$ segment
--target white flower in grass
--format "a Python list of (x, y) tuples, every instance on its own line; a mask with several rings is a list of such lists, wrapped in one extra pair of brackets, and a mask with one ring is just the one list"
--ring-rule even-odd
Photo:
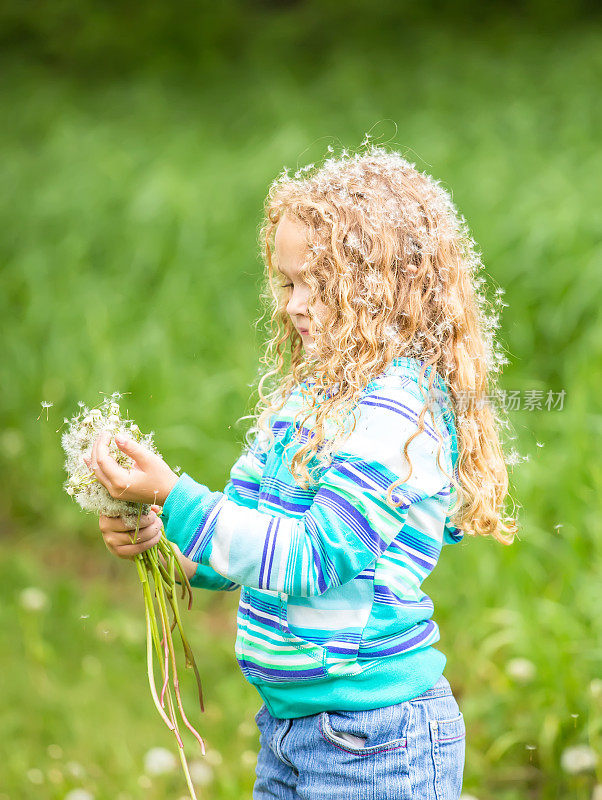
[(589, 690), (593, 697), (598, 699), (602, 698), (602, 679), (594, 678), (589, 685)]
[(252, 723), (247, 720), (243, 720), (238, 726), (238, 731), (240, 735), (246, 737), (253, 736), (256, 732), (256, 726)]
[(517, 657), (509, 660), (506, 665), (506, 673), (514, 680), (521, 683), (527, 683), (534, 679), (536, 672), (535, 664), (526, 658)]
[(563, 770), (570, 774), (575, 774), (595, 769), (598, 760), (598, 756), (592, 748), (587, 745), (578, 745), (566, 748), (561, 755), (561, 765)]
[(205, 786), (212, 782), (214, 776), (212, 767), (203, 760), (195, 760), (190, 763), (189, 768), (190, 774), (194, 785), (201, 786)]
[(44, 783), (44, 774), (40, 769), (36, 768), (32, 768), (27, 771), (26, 775), (28, 780), (32, 783), (38, 785)]
[(81, 788), (77, 788), (70, 791), (65, 795), (64, 800), (95, 800), (94, 795), (86, 790)]
[(79, 762), (73, 761), (68, 761), (65, 766), (67, 771), (72, 777), (79, 778), (83, 778), (85, 774), (85, 770), (83, 766)]
[(257, 753), (250, 750), (245, 750), (241, 755), (241, 762), (244, 766), (249, 767), (254, 766), (257, 761)]
[(223, 763), (223, 757), (220, 751), (213, 749), (208, 749), (205, 758), (205, 762), (214, 766), (218, 766)]
[(150, 775), (159, 775), (169, 773), (175, 770), (177, 765), (176, 757), (171, 751), (161, 747), (153, 747), (145, 754), (144, 761), (144, 768), (146, 773)]
[(63, 773), (60, 769), (56, 768), (51, 768), (48, 772), (48, 777), (51, 783), (58, 784), (62, 783), (64, 779)]
[(44, 591), (36, 587), (28, 587), (21, 591), (19, 598), (21, 606), (28, 611), (36, 612), (44, 609), (48, 604), (48, 598)]

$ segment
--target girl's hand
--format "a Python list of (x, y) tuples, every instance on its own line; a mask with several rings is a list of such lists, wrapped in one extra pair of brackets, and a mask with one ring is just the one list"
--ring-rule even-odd
[(129, 438), (122, 438), (116, 435), (115, 441), (118, 447), (135, 462), (133, 467), (127, 470), (120, 466), (115, 459), (110, 456), (108, 449), (110, 434), (104, 430), (96, 439), (89, 459), (84, 459), (86, 464), (94, 473), (101, 484), (103, 484), (113, 498), (137, 502), (164, 504), (169, 493), (177, 481), (179, 476), (170, 468), (162, 458), (142, 445)]
[(125, 523), (121, 517), (111, 517), (103, 515), (99, 516), (99, 525), (106, 546), (109, 551), (120, 558), (132, 560), (138, 555), (158, 543), (162, 534), (162, 523), (156, 512), (159, 510), (159, 506), (153, 505), (149, 514), (140, 517), (138, 531), (135, 543), (131, 543), (136, 529)]

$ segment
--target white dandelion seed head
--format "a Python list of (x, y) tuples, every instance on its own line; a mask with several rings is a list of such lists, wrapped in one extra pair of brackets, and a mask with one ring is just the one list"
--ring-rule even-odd
[(175, 755), (168, 749), (161, 747), (154, 747), (147, 751), (144, 757), (144, 771), (149, 775), (160, 775), (172, 772), (176, 769), (177, 763)]
[(250, 750), (244, 750), (241, 755), (241, 762), (243, 766), (248, 767), (252, 767), (256, 764), (257, 760), (257, 752)]
[(72, 760), (67, 762), (65, 766), (67, 771), (72, 777), (79, 778), (83, 778), (85, 775), (85, 770), (83, 766), (78, 762)]
[(532, 661), (522, 657), (518, 657), (509, 660), (506, 665), (506, 673), (514, 680), (521, 683), (528, 683), (534, 679), (536, 672), (536, 668)]
[[(130, 421), (123, 421), (118, 404), (113, 395), (112, 399), (105, 399), (99, 408), (89, 409), (84, 404), (78, 403), (81, 412), (66, 422), (69, 428), (62, 434), (61, 443), (66, 456), (64, 466), (68, 477), (63, 487), (67, 494), (75, 500), (82, 509), (91, 513), (113, 516), (120, 516), (129, 523), (136, 524), (140, 504), (129, 501), (113, 498), (88, 467), (83, 459), (90, 456), (93, 444), (100, 433), (107, 431), (112, 435), (108, 446), (109, 454), (124, 468), (128, 470), (134, 466), (134, 461), (116, 446), (114, 436), (118, 433), (132, 436), (152, 452), (158, 453), (154, 441), (154, 431), (142, 436), (139, 427)], [(143, 504), (142, 513), (149, 513), (150, 504)]]
[(598, 756), (594, 750), (587, 745), (576, 745), (565, 749), (562, 753), (561, 758), (561, 766), (564, 771), (570, 774), (575, 774), (594, 770), (598, 762)]
[(44, 781), (44, 775), (42, 771), (38, 768), (30, 768), (26, 774), (28, 780), (32, 783), (38, 785), (42, 784)]
[(200, 786), (205, 786), (209, 784), (213, 781), (214, 775), (212, 767), (204, 761), (200, 760), (196, 760), (191, 762), (189, 766), (190, 774), (193, 784)]
[(65, 795), (64, 800), (95, 800), (95, 795), (86, 790), (82, 788), (75, 788), (70, 791)]
[(41, 589), (37, 587), (27, 587), (20, 592), (19, 598), (20, 606), (28, 611), (35, 612), (43, 610), (48, 606), (48, 598), (45, 592)]
[(593, 678), (589, 685), (589, 690), (593, 698), (602, 699), (602, 679)]
[(209, 748), (206, 753), (204, 761), (214, 766), (218, 766), (223, 763), (223, 757), (220, 751), (216, 749)]

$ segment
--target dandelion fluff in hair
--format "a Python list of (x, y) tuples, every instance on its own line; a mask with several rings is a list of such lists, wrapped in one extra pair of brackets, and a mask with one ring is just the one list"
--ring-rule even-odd
[[(507, 511), (508, 468), (524, 460), (509, 443), (507, 409), (488, 399), (501, 395), (497, 378), (504, 364), (509, 363), (498, 337), (504, 288), (488, 286), (480, 251), (467, 222), (444, 185), (396, 151), (372, 144), (367, 133), (358, 153), (342, 149), (337, 155), (331, 145), (324, 160), (293, 171), (285, 167), (269, 186), (259, 238), (265, 271), (261, 297), (269, 324), (263, 371), (257, 383), (259, 398), (247, 436), (248, 445), (259, 432), (271, 438), (270, 419), (281, 409), (296, 385), (302, 386), (304, 405), (296, 417), (300, 427), (310, 426), (315, 435), (286, 445), (292, 449), (291, 472), (305, 489), (313, 482), (310, 466), (316, 458), (327, 468), (332, 450), (331, 443), (347, 435), (347, 423), (366, 386), (398, 358), (419, 365), (426, 395), (413, 438), (425, 430), (427, 414), (439, 409), (450, 428), (453, 421), (457, 436), (456, 459), (446, 468), (453, 491), (452, 523), (470, 535), (492, 536), (501, 544), (511, 544), (518, 529), (517, 519)], [(276, 230), (287, 221), (302, 231), (303, 255), (299, 274), (308, 291), (305, 303), (312, 341), (300, 335), (288, 310), (294, 288), (280, 279)], [(441, 399), (434, 395), (438, 382), (445, 390)], [(328, 393), (337, 384), (337, 395)]]

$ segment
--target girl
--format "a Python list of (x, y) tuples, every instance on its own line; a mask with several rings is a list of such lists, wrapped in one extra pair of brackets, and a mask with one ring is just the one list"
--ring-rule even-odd
[[(223, 492), (213, 492), (186, 473), (178, 477), (161, 458), (131, 441), (119, 445), (136, 463), (128, 473), (108, 456), (106, 439), (98, 437), (90, 464), (110, 493), (131, 500), (157, 503), (141, 525), (136, 545), (120, 519), (101, 517), (100, 526), (109, 550), (128, 559), (156, 543), (164, 529), (194, 586), (215, 590), (241, 589), (235, 650), (240, 669), (264, 701), (255, 718), (261, 736), (253, 798), (457, 800), (461, 790), (465, 748), (465, 721), (443, 671), (447, 657), (433, 646), (440, 638), (432, 601), (419, 587), (436, 565), (443, 545), (460, 542), (465, 534), (489, 536), (510, 545), (516, 520), (500, 518), (509, 480), (500, 443), (500, 416), (480, 396), (494, 387), (495, 373), (504, 360), (493, 339), (498, 315), (488, 316), (477, 270), (481, 263), (464, 220), (441, 185), (396, 153), (372, 145), (360, 154), (344, 153), (291, 175), (286, 168), (269, 189), (261, 235), (273, 335), (267, 344), (254, 424)], [(464, 403), (466, 393), (478, 402)]]

